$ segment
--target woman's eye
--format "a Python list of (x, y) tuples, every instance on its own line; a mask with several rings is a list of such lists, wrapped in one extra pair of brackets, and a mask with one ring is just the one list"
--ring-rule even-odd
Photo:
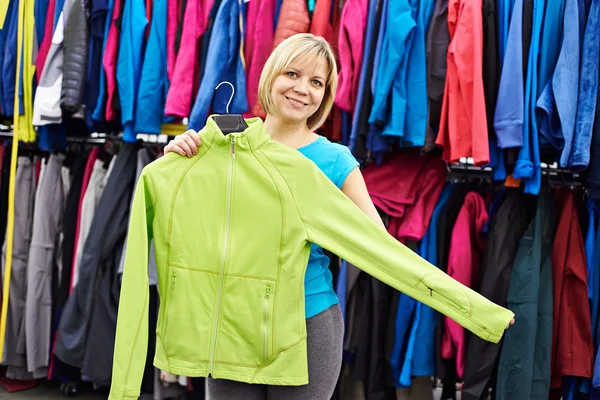
[(295, 72), (291, 71), (290, 71), (285, 74), (291, 77), (295, 77), (297, 74)]
[(319, 87), (323, 86), (322, 82), (317, 80), (316, 80), (312, 82), (314, 83), (314, 84)]

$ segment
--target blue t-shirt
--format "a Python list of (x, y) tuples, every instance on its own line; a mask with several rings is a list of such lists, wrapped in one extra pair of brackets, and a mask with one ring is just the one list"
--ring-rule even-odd
[[(321, 247), (313, 243), (305, 276), (305, 299), (306, 319), (311, 317), (340, 302), (333, 288), (333, 279), (329, 267), (330, 260), (324, 253)], [(321, 136), (313, 142), (297, 150), (314, 162), (321, 171), (340, 189), (349, 173), (356, 168), (359, 164), (346, 146), (330, 142), (327, 138)]]

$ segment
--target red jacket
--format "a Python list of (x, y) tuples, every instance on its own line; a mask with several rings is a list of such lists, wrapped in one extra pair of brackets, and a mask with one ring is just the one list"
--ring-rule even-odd
[[(471, 192), (467, 195), (461, 208), (452, 232), (448, 262), (447, 274), (454, 279), (468, 287), (472, 287), (479, 273), (479, 267), (485, 245), (484, 228), (489, 218), (484, 200), (477, 192)], [(456, 359), (457, 374), (459, 378), (463, 377), (464, 372), (466, 349), (466, 330), (448, 317), (444, 317), (444, 331), (441, 343), (441, 356), (445, 359)]]
[(338, 77), (338, 90), (335, 98), (335, 102), (339, 107), (348, 112), (352, 113), (354, 109), (357, 97), (363, 54), (363, 46), (367, 22), (369, 0), (349, 0), (345, 3), (341, 18), (341, 23), (338, 40), (340, 63), (340, 69)]
[(277, 47), (282, 41), (289, 37), (299, 33), (307, 33), (309, 28), (310, 22), (307, 6), (305, 0), (283, 0), (281, 7), (273, 44), (273, 48)]
[[(176, 57), (166, 101), (165, 110), (166, 115), (184, 118), (189, 116), (195, 96), (195, 82), (199, 80), (200, 70), (198, 61), (200, 57), (200, 49), (199, 42), (206, 29), (209, 11), (208, 4), (212, 8), (213, 0), (188, 0), (183, 21), (183, 28), (179, 50), (175, 56), (174, 42), (175, 38), (170, 38), (168, 43), (173, 49), (168, 51), (170, 57)], [(169, 34), (175, 34), (177, 28), (172, 32), (172, 26), (168, 25)], [(168, 5), (172, 8), (177, 7), (177, 3), (172, 5), (173, 1)], [(169, 9), (169, 14), (175, 12)]]
[(273, 48), (274, 32), (273, 21), (275, 12), (276, 0), (251, 0), (248, 5), (247, 14), (245, 49), (244, 55), (246, 64), (247, 77), (246, 82), (247, 98), (250, 111), (244, 115), (247, 117), (257, 116), (264, 119), (266, 115), (258, 100), (258, 91), (260, 76), (267, 59), (270, 55)]
[(443, 155), (445, 160), (452, 162), (458, 162), (461, 157), (473, 157), (475, 165), (480, 166), (489, 164), (489, 150), (486, 111), (482, 73), (483, 53), (483, 27), (482, 0), (448, 0), (448, 25), (450, 40), (447, 56), (447, 73), (442, 106), (440, 126), (436, 143), (444, 148)]
[(334, 46), (336, 46), (334, 42), (334, 35), (333, 28), (330, 22), (331, 6), (331, 0), (317, 0), (313, 14), (309, 32), (316, 36), (321, 36), (329, 43)]
[(551, 388), (561, 387), (563, 376), (591, 377), (593, 372), (593, 348), (590, 311), (589, 307), (586, 258), (584, 241), (572, 192), (567, 189), (561, 189), (557, 194), (558, 211), (560, 216), (552, 251), (553, 285), (553, 328), (551, 366), (552, 375)]

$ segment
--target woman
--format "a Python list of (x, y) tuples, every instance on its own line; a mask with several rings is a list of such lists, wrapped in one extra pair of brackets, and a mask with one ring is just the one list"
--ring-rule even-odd
[[(332, 49), (324, 39), (308, 34), (297, 34), (283, 41), (273, 52), (267, 61), (262, 72), (259, 87), (259, 99), (266, 114), (264, 126), (272, 139), (299, 151), (314, 162), (359, 208), (384, 229), (384, 224), (371, 200), (357, 162), (346, 147), (331, 142), (313, 132), (323, 124), (331, 109), (337, 86), (337, 70)], [(302, 386), (276, 386), (254, 385), (232, 381), (208, 379), (208, 392), (210, 400), (233, 399), (256, 400), (269, 399), (298, 399), (327, 400), (331, 398), (339, 376), (342, 359), (342, 343), (344, 327), (338, 300), (333, 288), (332, 276), (328, 268), (329, 260), (321, 248), (313, 244), (305, 276), (305, 295), (309, 384)], [(193, 131), (188, 131), (170, 142), (165, 148), (165, 153), (176, 152), (184, 156), (193, 157), (201, 144), (198, 134)]]
[[(371, 200), (357, 162), (346, 147), (331, 142), (314, 132), (323, 124), (332, 107), (337, 86), (337, 69), (332, 49), (324, 39), (310, 34), (297, 34), (283, 41), (273, 52), (267, 61), (261, 75), (259, 87), (259, 98), (266, 115), (264, 125), (271, 138), (287, 146), (295, 148), (315, 163), (353, 202), (376, 222), (385, 229), (384, 225)], [(305, 288), (308, 352), (309, 384), (297, 387), (250, 385), (236, 382), (208, 379), (208, 395), (212, 400), (231, 399), (285, 399), (289, 400), (300, 399), (327, 400), (331, 398), (338, 378), (342, 361), (342, 343), (344, 327), (337, 296), (333, 287), (332, 276), (329, 270), (329, 259), (320, 247), (312, 245), (305, 277)], [(197, 133), (191, 130), (174, 139), (165, 147), (164, 152), (176, 152), (184, 156), (193, 157), (201, 143)]]

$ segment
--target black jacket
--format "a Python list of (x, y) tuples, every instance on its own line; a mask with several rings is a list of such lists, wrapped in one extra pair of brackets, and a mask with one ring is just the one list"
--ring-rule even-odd
[(88, 27), (89, 5), (87, 0), (75, 0), (67, 18), (65, 28), (63, 46), (64, 52), (63, 75), (62, 87), (60, 104), (62, 110), (71, 113), (75, 113), (80, 110), (82, 103), (87, 75), (88, 53), (89, 25)]

